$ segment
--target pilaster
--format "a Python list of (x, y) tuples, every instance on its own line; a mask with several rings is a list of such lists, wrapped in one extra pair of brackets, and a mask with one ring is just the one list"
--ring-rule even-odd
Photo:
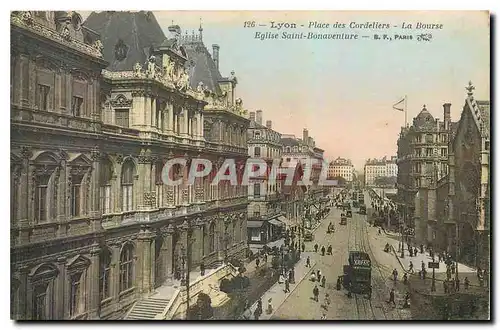
[(88, 275), (89, 288), (88, 317), (90, 320), (99, 319), (99, 314), (98, 314), (100, 302), (99, 284), (100, 282), (100, 262), (99, 258), (101, 250), (99, 246), (96, 244), (91, 247), (90, 254), (90, 259), (91, 263), (88, 270), (89, 276)]
[(62, 257), (57, 259), (57, 266), (59, 273), (56, 280), (55, 284), (54, 297), (55, 298), (54, 311), (53, 315), (55, 320), (61, 320), (69, 318), (69, 306), (65, 300), (65, 293), (67, 285), (68, 280), (66, 274), (66, 258)]
[(137, 240), (138, 250), (137, 249), (138, 260), (137, 264), (138, 268), (136, 274), (137, 274), (136, 281), (139, 285), (139, 291), (142, 293), (147, 293), (152, 291), (154, 282), (154, 277), (152, 257), (154, 254), (154, 239), (155, 235), (151, 232), (149, 228), (145, 227), (142, 228)]
[(117, 242), (110, 244), (111, 254), (110, 280), (110, 296), (112, 297), (112, 301), (113, 305), (117, 306), (118, 305), (120, 289), (120, 277), (119, 270), (120, 260), (121, 244)]

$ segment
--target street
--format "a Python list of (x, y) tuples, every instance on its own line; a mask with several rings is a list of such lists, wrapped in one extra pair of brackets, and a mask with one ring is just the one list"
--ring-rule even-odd
[[(297, 285), (281, 306), (277, 307), (272, 319), (313, 319), (320, 320), (324, 313), (327, 320), (402, 320), (411, 319), (410, 311), (402, 308), (404, 294), (406, 293), (404, 285), (398, 281), (395, 286), (390, 276), (394, 267), (392, 262), (387, 262), (380, 245), (372, 241), (378, 239), (377, 229), (369, 226), (366, 220), (366, 216), (353, 212), (353, 217), (348, 219), (347, 227), (339, 225), (341, 210), (334, 208), (330, 213), (328, 217), (324, 219), (316, 232), (314, 241), (306, 243), (306, 250), (314, 252), (314, 244), (327, 247), (331, 244), (333, 249), (333, 256), (327, 255), (323, 256), (319, 253), (312, 253), (311, 262), (317, 264), (312, 268), (315, 272), (318, 268), (326, 277), (326, 288), (318, 287), (320, 289), (319, 302), (314, 302), (312, 291), (315, 285), (307, 277)], [(347, 264), (348, 253), (353, 250), (360, 250), (368, 253), (372, 261), (372, 280), (373, 292), (371, 300), (360, 294), (354, 294), (349, 298), (345, 289), (339, 290), (335, 288), (337, 277), (343, 274), (343, 265)], [(396, 307), (388, 303), (390, 289), (395, 287)], [(327, 311), (322, 307), (326, 292), (330, 295), (331, 303)], [(330, 222), (335, 224), (336, 231), (332, 234), (326, 234), (327, 228)], [(365, 199), (369, 204), (369, 197), (365, 192)], [(398, 271), (402, 276), (402, 271), (399, 267)], [(305, 259), (300, 261), (305, 263)]]

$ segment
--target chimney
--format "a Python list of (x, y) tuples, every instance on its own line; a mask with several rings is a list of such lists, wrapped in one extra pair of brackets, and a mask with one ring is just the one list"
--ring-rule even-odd
[(218, 44), (214, 44), (212, 45), (213, 51), (213, 59), (215, 63), (217, 69), (219, 69), (219, 50), (220, 48)]
[(266, 122), (266, 126), (268, 129), (272, 129), (272, 121), (271, 120), (267, 120)]
[(250, 112), (250, 119), (249, 117), (250, 121), (255, 121), (255, 112)]
[(445, 130), (448, 130), (451, 120), (451, 103), (445, 103), (444, 105), (443, 103), (443, 108), (444, 120)]
[(303, 130), (303, 144), (304, 142), (307, 146), (309, 144), (308, 131), (305, 127)]
[(256, 113), (256, 122), (261, 125), (262, 125), (262, 110), (257, 110)]

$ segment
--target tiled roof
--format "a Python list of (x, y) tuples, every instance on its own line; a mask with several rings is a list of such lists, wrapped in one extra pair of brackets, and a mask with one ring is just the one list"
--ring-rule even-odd
[(281, 144), (284, 146), (299, 146), (300, 144), (298, 140), (290, 138), (282, 138), (281, 140)]
[[(144, 64), (147, 60), (149, 56), (150, 49), (161, 44), (166, 38), (153, 13), (149, 11), (130, 12), (130, 11), (105, 11), (101, 12), (92, 12), (84, 23), (85, 26), (100, 34), (103, 47), (103, 58), (110, 63), (107, 69), (113, 71), (131, 71), (136, 63)], [(120, 56), (120, 50), (124, 50), (125, 57)]]
[(197, 41), (184, 43), (183, 44), (187, 53), (190, 65), (194, 66), (190, 71), (190, 83), (192, 88), (196, 89), (200, 81), (210, 90), (220, 95), (221, 91), (218, 82), (223, 79), (211, 55), (202, 42)]

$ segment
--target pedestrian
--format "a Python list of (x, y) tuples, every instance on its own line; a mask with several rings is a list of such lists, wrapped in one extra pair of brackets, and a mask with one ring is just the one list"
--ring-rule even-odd
[(306, 267), (310, 267), (310, 256), (308, 256), (306, 260)]
[(325, 314), (323, 311), (322, 315), (321, 320), (327, 320), (326, 312)]
[(302, 243), (302, 247), (301, 245), (302, 249), (302, 252), (305, 252), (305, 243)]
[(404, 300), (404, 303), (403, 308), (408, 308), (410, 307), (409, 300), (410, 300), (410, 296), (409, 292), (406, 292)]
[(289, 281), (287, 278), (285, 281), (285, 287), (284, 291), (285, 293), (289, 293), (290, 291)]
[(319, 302), (318, 295), (319, 297), (319, 290), (316, 284), (313, 290), (314, 301), (315, 300), (317, 302)]
[(260, 260), (258, 256), (255, 262), (256, 264), (256, 268), (258, 268), (260, 263)]
[(319, 247), (317, 243), (314, 245), (315, 253), (319, 252), (318, 251), (318, 249)]
[(422, 243), (420, 246), (420, 253), (423, 254), (424, 252), (424, 247)]
[(392, 273), (394, 282), (398, 281), (397, 280), (398, 273), (396, 269), (394, 268)]
[(266, 252), (263, 257), (264, 261), (264, 263), (267, 263), (268, 259), (268, 256)]
[(393, 287), (390, 292), (389, 301), (386, 302), (388, 303), (392, 303), (395, 307), (396, 305), (395, 300), (395, 296), (394, 289)]
[(321, 250), (322, 256), (325, 256), (325, 252), (326, 250), (324, 246), (322, 246)]
[(417, 258), (418, 252), (418, 251), (416, 247), (415, 246), (413, 250), (414, 254), (413, 252), (415, 258), (416, 256)]
[(326, 286), (326, 277), (324, 276), (323, 275), (321, 281), (321, 285), (324, 289)]
[(465, 290), (468, 290), (469, 289), (469, 285), (470, 283), (467, 277), (465, 277), (464, 282), (464, 286)]
[(272, 314), (273, 310), (272, 302), (272, 298), (270, 298), (268, 299), (267, 314)]
[(255, 320), (259, 320), (260, 315), (261, 317), (262, 311), (262, 307), (258, 308), (260, 307), (258, 305), (254, 312), (254, 318)]
[(319, 269), (318, 269), (316, 273), (316, 276), (319, 283), (321, 280), (321, 275), (322, 277), (321, 272)]
[(205, 274), (205, 267), (204, 262), (201, 262), (200, 265), (200, 272), (201, 276), (204, 276)]
[(425, 268), (425, 264), (423, 260), (421, 262), (421, 269), (424, 270)]
[(294, 284), (295, 282), (295, 272), (293, 267), (290, 271), (290, 274), (291, 278), (290, 283)]
[(315, 272), (312, 272), (310, 278), (311, 281), (314, 282), (316, 281), (316, 276)]
[(446, 274), (447, 280), (450, 280), (451, 278), (451, 269), (449, 265), (447, 267)]
[(413, 274), (414, 272), (413, 265), (412, 261), (410, 261), (409, 266), (409, 272)]
[(459, 292), (460, 288), (460, 279), (457, 277), (455, 280), (455, 288), (456, 292)]
[(406, 284), (408, 283), (408, 280), (407, 273), (404, 273), (403, 278), (403, 283)]
[(327, 254), (332, 255), (332, 247), (333, 246), (329, 245), (327, 250)]

